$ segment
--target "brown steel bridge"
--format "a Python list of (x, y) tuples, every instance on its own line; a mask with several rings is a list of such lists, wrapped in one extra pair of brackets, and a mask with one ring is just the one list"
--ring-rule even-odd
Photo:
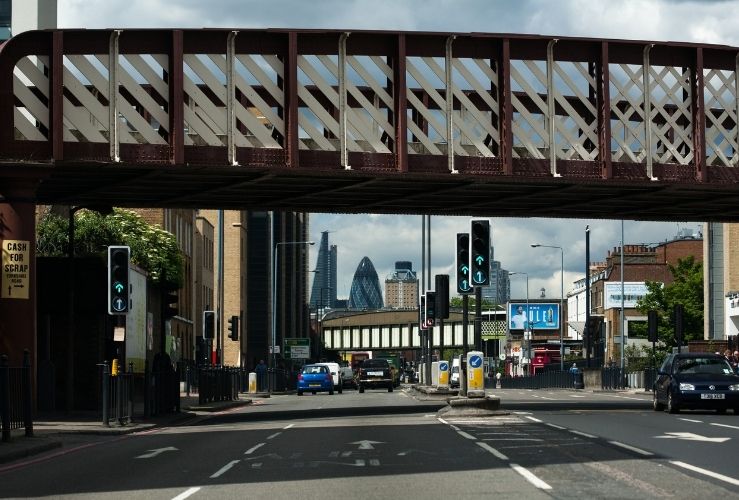
[(62, 30), (25, 32), (0, 47), (0, 194), (8, 202), (79, 205), (103, 202), (119, 206), (289, 210), (311, 212), (561, 217), (739, 221), (739, 126), (739, 48), (716, 45), (492, 34), (359, 31), (202, 29), (198, 30)]

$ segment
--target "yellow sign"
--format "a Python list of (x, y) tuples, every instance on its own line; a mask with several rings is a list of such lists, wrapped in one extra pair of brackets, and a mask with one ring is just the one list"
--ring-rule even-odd
[(449, 363), (446, 361), (440, 361), (439, 364), (438, 382), (438, 386), (443, 387), (447, 387), (449, 384)]
[(10, 299), (29, 299), (30, 273), (30, 241), (22, 240), (3, 240), (2, 245), (2, 279), (0, 282), (1, 289), (0, 297)]
[(467, 353), (467, 371), (468, 375), (467, 380), (467, 388), (468, 394), (471, 392), (480, 392), (484, 394), (484, 379), (483, 356), (482, 352), (472, 351)]

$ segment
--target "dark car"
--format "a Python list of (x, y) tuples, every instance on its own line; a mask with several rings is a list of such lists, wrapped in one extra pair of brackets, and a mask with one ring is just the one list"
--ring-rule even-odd
[(303, 392), (310, 391), (313, 395), (320, 391), (326, 391), (332, 396), (334, 392), (334, 384), (332, 375), (329, 369), (326, 365), (312, 364), (304, 366), (298, 375), (297, 386), (297, 395), (302, 396)]
[(735, 414), (739, 414), (739, 377), (728, 361), (722, 355), (707, 353), (669, 354), (658, 371), (653, 393), (653, 406), (655, 411), (660, 411), (666, 408), (670, 413), (676, 413), (683, 409), (713, 409), (721, 413), (730, 408)]
[(377, 387), (387, 388), (387, 392), (393, 392), (393, 376), (391, 372), (390, 365), (387, 359), (367, 359), (362, 362), (358, 371), (357, 381), (359, 393), (363, 393), (366, 388), (379, 388)]

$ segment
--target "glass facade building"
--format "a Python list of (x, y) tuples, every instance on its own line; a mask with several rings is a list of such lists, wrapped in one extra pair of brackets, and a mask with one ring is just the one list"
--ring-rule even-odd
[(4, 41), (10, 38), (11, 34), (12, 5), (12, 0), (0, 0), (0, 42)]
[(360, 262), (355, 272), (351, 287), (348, 306), (349, 309), (379, 309), (383, 307), (383, 298), (377, 273), (370, 259), (365, 256)]
[(337, 295), (337, 249), (336, 245), (329, 245), (328, 234), (327, 230), (322, 233), (311, 291), (310, 302), (311, 309), (316, 310), (324, 308), (335, 308)]

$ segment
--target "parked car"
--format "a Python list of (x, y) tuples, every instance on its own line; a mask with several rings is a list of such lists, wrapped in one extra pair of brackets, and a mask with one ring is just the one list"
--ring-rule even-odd
[(320, 365), (326, 366), (329, 370), (332, 376), (334, 387), (341, 394), (343, 391), (343, 376), (339, 364), (334, 362), (324, 362), (315, 364)]
[(387, 392), (393, 392), (394, 383), (390, 368), (389, 362), (385, 359), (365, 359), (360, 366), (358, 374), (358, 391), (362, 393), (368, 388), (373, 388), (382, 387), (387, 388)]
[(349, 387), (356, 388), (357, 386), (356, 380), (354, 372), (350, 366), (346, 365), (340, 367), (340, 372), (342, 376), (342, 383), (343, 387)]
[(720, 414), (731, 408), (735, 414), (739, 414), (739, 377), (726, 359), (722, 355), (707, 353), (683, 353), (679, 354), (669, 354), (658, 371), (653, 393), (653, 407), (656, 412), (665, 409), (671, 413), (676, 413), (683, 409), (716, 409)]
[(297, 395), (302, 396), (304, 392), (309, 391), (313, 394), (326, 391), (332, 396), (334, 392), (334, 385), (333, 378), (327, 366), (314, 364), (303, 365), (303, 367), (298, 375), (297, 386)]

